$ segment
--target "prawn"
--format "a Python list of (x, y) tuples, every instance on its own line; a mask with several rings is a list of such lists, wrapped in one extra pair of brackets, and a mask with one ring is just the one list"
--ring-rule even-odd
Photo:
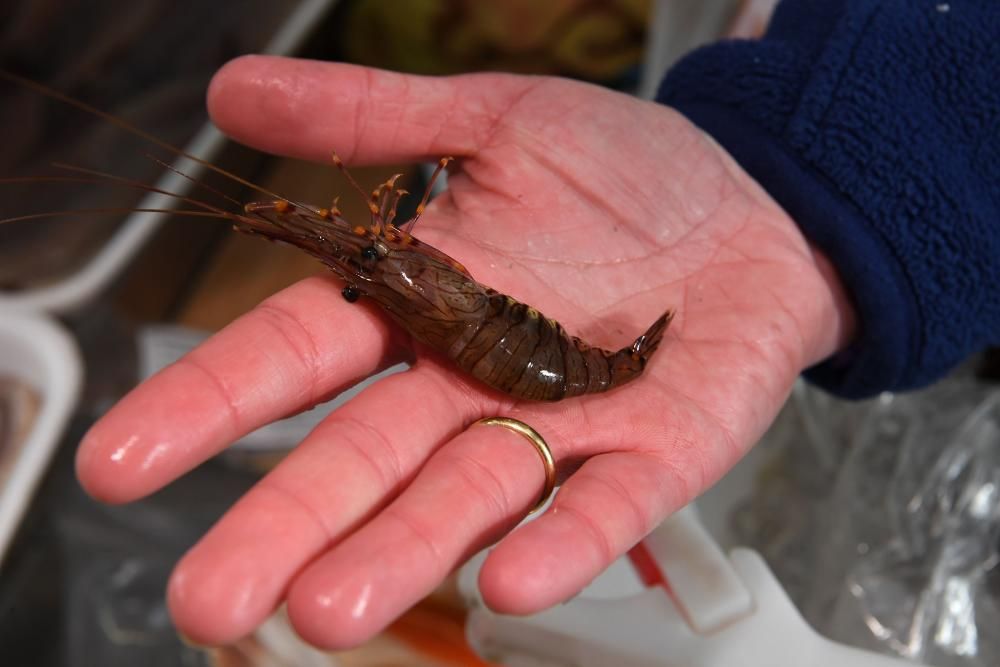
[[(413, 217), (401, 225), (396, 225), (397, 205), (407, 191), (396, 187), (398, 173), (367, 195), (334, 152), (333, 160), (351, 186), (365, 199), (372, 217), (367, 225), (353, 224), (343, 217), (336, 205), (324, 209), (283, 198), (178, 149), (117, 118), (36, 83), (0, 70), (1, 77), (99, 116), (140, 137), (268, 195), (271, 199), (246, 203), (238, 213), (122, 177), (67, 165), (55, 165), (76, 173), (70, 176), (5, 179), (9, 182), (67, 181), (112, 183), (170, 195), (197, 208), (173, 213), (229, 220), (236, 231), (292, 245), (319, 260), (344, 282), (343, 298), (352, 304), (362, 298), (371, 300), (414, 339), (444, 355), (461, 370), (486, 385), (518, 399), (552, 401), (611, 390), (639, 377), (657, 348), (674, 314), (666, 311), (628, 346), (614, 352), (593, 346), (567, 333), (563, 326), (532, 307), (476, 281), (462, 264), (409, 233), (425, 209), (436, 180), (452, 158), (440, 159)], [(46, 216), (36, 214), (0, 220), (6, 222)]]

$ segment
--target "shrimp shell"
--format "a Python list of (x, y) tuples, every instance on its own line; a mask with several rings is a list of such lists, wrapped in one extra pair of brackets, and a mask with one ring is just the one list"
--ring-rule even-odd
[[(351, 227), (337, 212), (298, 207), (282, 201), (252, 203), (245, 208), (248, 219), (237, 223), (236, 229), (290, 243), (317, 257), (347, 283), (343, 296), (352, 302), (363, 296), (372, 300), (415, 339), (445, 355), (463, 371), (491, 387), (521, 400), (552, 401), (614, 389), (640, 376), (659, 344), (674, 314), (668, 310), (629, 346), (613, 351), (597, 348), (568, 333), (558, 322), (541, 314), (538, 310), (476, 281), (460, 263), (403, 230), (415, 223), (416, 217), (400, 228), (392, 224), (399, 195), (394, 178), (379, 186), (371, 195), (372, 225)], [(416, 215), (421, 214), (431, 191), (429, 185)], [(431, 183), (450, 159), (444, 158), (435, 172)], [(335, 155), (334, 162), (343, 169), (342, 163)]]

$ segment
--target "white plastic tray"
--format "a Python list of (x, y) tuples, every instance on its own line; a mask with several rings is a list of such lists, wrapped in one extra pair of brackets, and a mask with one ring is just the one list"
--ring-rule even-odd
[(20, 448), (7, 479), (0, 487), (0, 564), (22, 518), (75, 409), (83, 378), (82, 360), (73, 339), (56, 323), (46, 316), (18, 313), (0, 307), (0, 374), (21, 380), (33, 388), (40, 396), (40, 406), (26, 441)]

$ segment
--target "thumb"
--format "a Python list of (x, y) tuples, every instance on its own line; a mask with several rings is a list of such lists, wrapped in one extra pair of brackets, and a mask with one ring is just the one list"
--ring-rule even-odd
[(476, 74), (447, 77), (429, 77), (408, 75), (345, 64), (266, 56), (245, 56), (227, 63), (214, 77), (208, 90), (208, 107), (212, 118), (222, 131), (241, 142), (268, 152), (327, 162), (333, 149), (351, 164), (402, 162), (436, 158), (444, 154), (461, 156), (475, 153), (492, 132), (501, 114), (530, 86), (531, 78), (500, 74)]

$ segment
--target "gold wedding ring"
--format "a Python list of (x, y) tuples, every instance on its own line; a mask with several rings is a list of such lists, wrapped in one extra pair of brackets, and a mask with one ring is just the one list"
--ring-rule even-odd
[(527, 424), (511, 418), (503, 417), (490, 417), (481, 419), (474, 423), (495, 426), (501, 426), (521, 435), (529, 441), (542, 459), (545, 476), (545, 483), (538, 502), (528, 514), (533, 514), (546, 504), (555, 488), (556, 476), (554, 460), (550, 448), (540, 434)]

